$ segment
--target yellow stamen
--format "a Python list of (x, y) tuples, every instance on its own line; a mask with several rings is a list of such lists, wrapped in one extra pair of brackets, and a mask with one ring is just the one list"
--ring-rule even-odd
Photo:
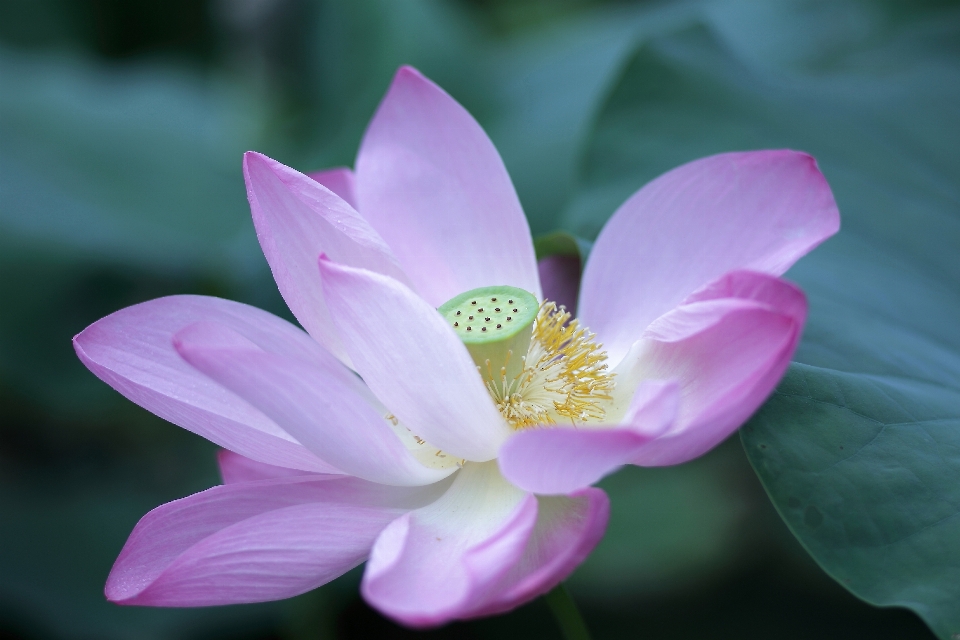
[(499, 379), (493, 376), (488, 377), (487, 386), (503, 416), (515, 430), (545, 424), (556, 424), (558, 419), (567, 419), (573, 424), (604, 420), (605, 414), (601, 401), (611, 399), (610, 393), (614, 387), (614, 374), (607, 372), (606, 354), (594, 340), (594, 335), (575, 320), (570, 320), (571, 314), (554, 303), (545, 301), (541, 305), (533, 327), (533, 334), (521, 373), (509, 380), (505, 369), (501, 369)]

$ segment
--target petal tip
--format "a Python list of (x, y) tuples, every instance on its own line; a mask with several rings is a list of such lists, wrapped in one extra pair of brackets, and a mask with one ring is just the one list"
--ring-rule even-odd
[(253, 151), (246, 151), (243, 156), (243, 168), (244, 176), (249, 184), (250, 178), (250, 171), (256, 168), (272, 168), (271, 163), (275, 162), (267, 156), (259, 152)]
[(242, 165), (245, 178), (249, 181), (248, 173), (251, 166), (255, 163), (263, 163), (267, 158), (261, 153), (251, 150), (247, 150), (243, 155)]
[(83, 347), (81, 343), (86, 329), (77, 334), (71, 339), (71, 343), (78, 357), (83, 358)]
[(412, 66), (404, 64), (399, 67), (395, 75), (395, 80), (405, 79), (426, 80), (426, 78), (419, 70)]

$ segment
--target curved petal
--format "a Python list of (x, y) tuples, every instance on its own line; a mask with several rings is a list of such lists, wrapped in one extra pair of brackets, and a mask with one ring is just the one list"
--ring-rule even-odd
[(396, 254), (414, 289), (435, 307), (461, 293), (484, 285), (511, 285), (541, 296), (531, 235), (519, 201), (501, 158), (485, 133), (468, 112), (441, 89), (410, 67), (401, 67), (363, 137), (356, 165), (357, 194), (362, 215), (374, 226)]
[(396, 280), (372, 272), (338, 265), (321, 256), (320, 269), (328, 307), (332, 311), (345, 347), (358, 372), (380, 401), (404, 424), (420, 437), (451, 455), (468, 460), (481, 461), (493, 459), (510, 430), (495, 406), (465, 347), (437, 311)]
[[(650, 466), (678, 464), (703, 454), (735, 431), (767, 398), (781, 378), (799, 341), (805, 318), (806, 302), (802, 292), (791, 284), (764, 274), (737, 272), (728, 275), (717, 284), (693, 296), (690, 305), (683, 305), (670, 314), (681, 316), (691, 309), (701, 322), (699, 331), (689, 330), (694, 323), (682, 319), (669, 324), (687, 327), (686, 336), (673, 336), (668, 341), (647, 337), (637, 342), (618, 370), (618, 378), (628, 386), (632, 380), (673, 378), (681, 384), (681, 403), (677, 423), (663, 435), (641, 447), (633, 463)], [(754, 305), (716, 305), (717, 315), (709, 320), (703, 312), (703, 304), (722, 300), (709, 300), (711, 296), (725, 293), (741, 296)]]
[(622, 426), (610, 428), (541, 428), (522, 431), (507, 441), (501, 449), (498, 461), (502, 474), (512, 483), (522, 489), (539, 494), (567, 494), (590, 485), (634, 460), (645, 444), (663, 433), (673, 425), (678, 410), (679, 388), (675, 382), (648, 381), (640, 385), (624, 418)]
[(467, 464), (456, 476), (449, 490), (434, 503), (405, 515), (389, 525), (378, 538), (371, 552), (362, 583), (362, 592), (367, 601), (385, 614), (405, 624), (422, 627), (442, 624), (452, 619), (464, 617), (490, 600), (503, 577), (508, 574), (522, 557), (537, 520), (537, 501), (534, 496), (518, 490), (503, 479), (493, 462)]
[(284, 300), (299, 322), (317, 341), (343, 361), (347, 361), (324, 302), (316, 264), (317, 257), (324, 252), (339, 262), (387, 274), (402, 281), (405, 279), (391, 251), (372, 227), (346, 202), (333, 192), (307, 176), (255, 152), (247, 152), (244, 156), (243, 167), (249, 201), (259, 241)]
[(308, 173), (307, 176), (321, 184), (338, 196), (348, 204), (356, 211), (358, 208), (357, 203), (355, 181), (355, 176), (352, 170), (346, 167), (338, 167), (330, 169)]
[(230, 484), (280, 478), (287, 478), (307, 475), (311, 475), (311, 472), (265, 464), (225, 449), (217, 451), (217, 462), (223, 484)]
[(580, 258), (575, 256), (553, 255), (544, 258), (538, 261), (538, 270), (544, 299), (556, 302), (558, 306), (563, 305), (572, 316), (576, 316), (578, 294), (581, 272)]
[(304, 476), (224, 485), (160, 506), (143, 517), (132, 532), (111, 571), (105, 590), (107, 598), (116, 603), (158, 606), (203, 606), (272, 600), (293, 596), (321, 585), (362, 562), (374, 540), (384, 526), (399, 515), (433, 501), (448, 483), (412, 489), (381, 486), (356, 479)]
[(685, 306), (700, 302), (734, 299), (758, 302), (791, 317), (802, 325), (805, 321), (807, 313), (807, 300), (802, 290), (788, 281), (764, 273), (745, 270), (736, 270), (727, 273), (693, 293), (684, 303)]
[(602, 490), (588, 487), (569, 496), (538, 496), (537, 522), (522, 556), (507, 575), (503, 578), (495, 596), (481, 607), (469, 613), (467, 618), (499, 614), (525, 603), (549, 591), (573, 572), (587, 557), (603, 537), (609, 518), (610, 501)]
[(205, 320), (215, 321), (229, 327), (265, 349), (302, 358), (330, 358), (318, 344), (302, 331), (284, 320), (256, 308), (230, 301), (204, 296), (174, 296), (154, 300), (123, 309), (94, 323), (74, 338), (74, 347), (80, 359), (95, 375), (132, 401), (161, 417), (228, 449), (263, 463), (323, 473), (339, 473), (336, 469), (319, 459), (262, 413), (185, 362), (174, 349), (172, 339), (175, 333), (193, 323)]
[(362, 382), (350, 373), (340, 375), (319, 363), (304, 361), (264, 351), (229, 328), (215, 323), (204, 322), (192, 325), (179, 332), (174, 339), (175, 349), (192, 365), (258, 408), (319, 457), (344, 472), (372, 482), (402, 486), (430, 484), (450, 475), (454, 469), (430, 469), (420, 463), (394, 434), (387, 418), (367, 403), (361, 390)]
[(605, 345), (612, 363), (618, 362), (650, 322), (678, 305), (694, 291), (733, 269), (749, 269), (779, 276), (798, 259), (839, 229), (839, 214), (829, 187), (810, 155), (786, 150), (722, 154), (700, 159), (666, 173), (643, 187), (623, 204), (605, 226), (594, 245), (584, 273), (580, 299), (580, 318)]

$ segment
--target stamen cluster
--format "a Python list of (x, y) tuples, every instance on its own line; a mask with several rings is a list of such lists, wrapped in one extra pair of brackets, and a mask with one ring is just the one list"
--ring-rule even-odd
[(579, 324), (563, 306), (558, 307), (554, 302), (545, 301), (541, 305), (533, 327), (533, 334), (521, 374), (509, 380), (504, 367), (498, 379), (490, 375), (487, 386), (504, 418), (515, 429), (554, 424), (561, 420), (568, 420), (574, 425), (604, 420), (605, 412), (601, 401), (612, 399), (610, 393), (615, 385), (614, 374), (608, 372), (606, 352), (594, 340), (594, 334)]

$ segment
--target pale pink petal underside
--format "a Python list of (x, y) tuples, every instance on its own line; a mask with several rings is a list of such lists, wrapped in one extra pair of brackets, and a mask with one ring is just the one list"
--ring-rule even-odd
[(345, 473), (374, 482), (404, 486), (430, 484), (448, 476), (454, 469), (430, 469), (421, 464), (394, 433), (385, 416), (366, 401), (363, 382), (335, 360), (327, 363), (306, 361), (265, 351), (223, 325), (208, 322), (191, 325), (175, 335), (175, 347), (188, 362), (259, 409), (319, 457)]
[(494, 404), (465, 347), (439, 313), (401, 283), (373, 272), (342, 266), (322, 257), (320, 267), (328, 307), (333, 311), (344, 345), (358, 372), (380, 401), (414, 434), (455, 457), (478, 461), (491, 460), (510, 431)]
[(390, 250), (376, 232), (347, 202), (318, 182), (261, 154), (249, 151), (244, 157), (244, 173), (253, 219), (261, 246), (284, 300), (299, 322), (317, 341), (343, 361), (347, 362), (324, 301), (315, 263), (321, 252), (344, 264), (366, 268), (403, 280), (404, 276)]
[(310, 475), (310, 472), (262, 463), (225, 449), (217, 451), (217, 462), (223, 484), (230, 484), (280, 478), (286, 478), (306, 475)]
[(587, 488), (566, 496), (538, 496), (537, 521), (522, 557), (502, 579), (495, 596), (486, 602), (478, 609), (469, 613), (467, 617), (494, 615), (514, 608), (547, 592), (569, 576), (587, 557), (603, 537), (609, 517), (610, 502), (605, 493), (599, 489)]
[(601, 232), (586, 264), (580, 298), (580, 317), (606, 347), (613, 363), (617, 363), (651, 322), (674, 307), (698, 289), (731, 270), (746, 269), (779, 275), (839, 228), (839, 214), (829, 187), (810, 155), (788, 150), (720, 154), (697, 160), (670, 171), (644, 186), (622, 205)]
[(445, 92), (409, 66), (399, 69), (365, 134), (356, 163), (356, 183), (360, 211), (392, 248), (416, 291), (435, 307), (466, 290), (489, 285), (511, 285), (541, 295), (530, 231), (511, 180), (493, 144), (472, 116)]
[(455, 477), (450, 489), (436, 502), (406, 515), (389, 525), (376, 541), (367, 565), (362, 585), (363, 596), (381, 612), (407, 625), (422, 627), (438, 625), (465, 616), (495, 598), (502, 580), (521, 559), (537, 520), (537, 500), (533, 495), (522, 492), (505, 481), (497, 470), (494, 462), (480, 464), (468, 463)]
[(357, 211), (358, 208), (356, 195), (355, 176), (351, 169), (344, 167), (335, 168), (308, 173), (308, 177), (320, 183), (341, 198)]
[(304, 358), (329, 358), (322, 348), (304, 332), (278, 317), (250, 306), (217, 298), (198, 296), (174, 296), (154, 300), (123, 309), (94, 323), (74, 338), (74, 346), (80, 359), (93, 373), (129, 399), (159, 416), (223, 447), (263, 463), (323, 473), (338, 473), (336, 469), (318, 458), (261, 412), (186, 363), (173, 348), (173, 336), (184, 327), (199, 321), (214, 321), (229, 327), (265, 349)]
[(408, 510), (418, 508), (434, 500), (447, 484), (411, 489), (382, 486), (356, 479), (303, 476), (224, 485), (160, 506), (143, 517), (130, 536), (110, 573), (105, 590), (107, 598), (116, 603), (158, 606), (205, 606), (274, 600), (298, 595), (336, 577), (365, 560), (373, 541), (386, 524)]

